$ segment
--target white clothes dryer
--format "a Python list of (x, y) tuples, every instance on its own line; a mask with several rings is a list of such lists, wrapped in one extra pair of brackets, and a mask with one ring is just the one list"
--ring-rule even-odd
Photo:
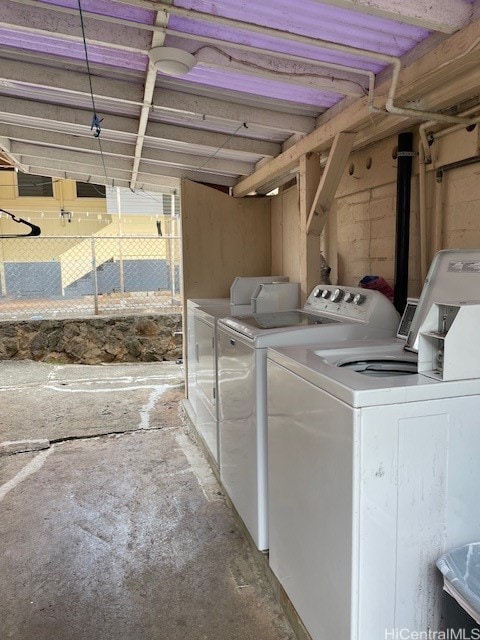
[[(231, 297), (227, 299), (192, 299), (187, 301), (187, 317), (188, 337), (187, 342), (188, 364), (188, 400), (184, 404), (185, 411), (211, 456), (211, 460), (214, 465), (219, 466), (218, 412), (217, 405), (217, 366), (216, 327), (219, 319), (229, 316), (241, 317), (252, 313), (254, 302), (251, 298), (263, 287), (268, 287), (268, 296), (261, 299), (255, 299), (255, 307), (261, 307), (266, 300), (267, 306), (285, 309), (299, 304), (299, 283), (289, 283), (287, 277), (275, 276), (260, 276), (258, 277), (236, 277), (230, 289)], [(287, 288), (290, 295), (285, 296), (283, 288)]]

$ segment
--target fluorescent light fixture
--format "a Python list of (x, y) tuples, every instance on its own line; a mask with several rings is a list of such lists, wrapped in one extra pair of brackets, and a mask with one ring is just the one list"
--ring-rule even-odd
[(156, 70), (164, 74), (174, 76), (184, 76), (196, 65), (196, 58), (188, 52), (177, 48), (169, 47), (154, 47), (149, 52), (149, 58)]

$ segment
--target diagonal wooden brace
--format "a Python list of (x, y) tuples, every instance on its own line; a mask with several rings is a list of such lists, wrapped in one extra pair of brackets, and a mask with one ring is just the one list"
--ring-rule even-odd
[(341, 132), (336, 135), (324, 170), (322, 175), (309, 213), (306, 230), (307, 234), (320, 235), (325, 225), (329, 211), (333, 202), (338, 186), (355, 139), (356, 133)]

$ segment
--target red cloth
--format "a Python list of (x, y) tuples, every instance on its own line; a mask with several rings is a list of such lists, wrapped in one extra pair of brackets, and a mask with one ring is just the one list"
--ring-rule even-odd
[(394, 297), (394, 292), (392, 288), (388, 283), (382, 276), (377, 276), (369, 275), (363, 277), (361, 281), (359, 282), (359, 286), (363, 288), (376, 290), (380, 292), (386, 296), (392, 302)]

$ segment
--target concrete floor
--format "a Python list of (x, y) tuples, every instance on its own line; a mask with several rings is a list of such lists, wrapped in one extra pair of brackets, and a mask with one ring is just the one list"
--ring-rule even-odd
[(259, 560), (247, 542), (199, 448), (188, 437), (179, 419), (178, 402), (183, 395), (181, 367), (174, 364), (120, 365), (91, 367), (50, 365), (27, 362), (0, 362), (0, 399), (2, 404), (0, 442), (43, 438), (51, 441), (49, 448), (10, 455), (0, 455), (0, 639), (29, 640), (294, 640), (294, 635), (274, 597)]

